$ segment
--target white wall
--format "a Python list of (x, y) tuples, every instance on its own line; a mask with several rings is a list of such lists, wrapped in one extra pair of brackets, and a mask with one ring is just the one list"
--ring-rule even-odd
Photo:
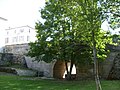
[(5, 39), (5, 30), (4, 32), (7, 22), (8, 21), (4, 21), (0, 19), (0, 52), (2, 52), (2, 48), (5, 44), (4, 37)]
[(21, 26), (23, 27), (12, 28), (6, 29), (5, 32), (5, 39), (9, 38), (8, 39), (8, 43), (7, 41), (6, 43), (7, 40), (5, 40), (5, 43), (6, 41), (5, 45), (21, 44), (27, 43), (31, 42), (34, 42), (36, 40), (36, 36), (35, 38), (36, 34), (35, 29), (28, 26)]

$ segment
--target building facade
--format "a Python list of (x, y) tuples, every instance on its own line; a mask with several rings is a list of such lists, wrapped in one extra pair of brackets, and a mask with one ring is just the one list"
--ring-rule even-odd
[(4, 33), (5, 27), (7, 24), (7, 19), (2, 17), (0, 17), (0, 52), (2, 53), (3, 52), (4, 42), (4, 35), (5, 37)]
[(35, 38), (36, 34), (35, 29), (29, 26), (20, 26), (22, 27), (10, 28), (5, 30), (5, 45), (11, 45), (18, 44), (22, 44), (26, 43), (33, 42), (36, 40), (36, 36)]
[(5, 46), (3, 52), (6, 53), (10, 53), (23, 55), (27, 53), (29, 49), (29, 47), (28, 43), (33, 42), (36, 40), (36, 34), (35, 29), (29, 26), (21, 26), (23, 27), (12, 28), (6, 29), (5, 32)]

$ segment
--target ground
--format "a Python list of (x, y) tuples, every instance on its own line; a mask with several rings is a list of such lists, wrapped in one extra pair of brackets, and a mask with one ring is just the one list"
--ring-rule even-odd
[[(36, 77), (23, 77), (17, 76), (10, 74), (4, 73), (0, 73), (0, 90), (96, 90), (95, 86), (95, 82), (93, 80), (89, 80), (75, 81), (67, 81), (63, 80), (47, 79), (43, 79)], [(101, 82), (103, 90), (120, 90), (120, 81), (116, 80), (117, 81), (110, 81), (102, 80)]]

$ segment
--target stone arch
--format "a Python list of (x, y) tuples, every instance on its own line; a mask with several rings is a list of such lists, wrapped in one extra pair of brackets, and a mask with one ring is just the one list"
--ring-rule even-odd
[(118, 53), (114, 59), (113, 64), (108, 76), (108, 79), (116, 79), (120, 80), (120, 53)]
[[(61, 79), (65, 78), (65, 76), (67, 73), (65, 63), (64, 61), (57, 60), (59, 61), (56, 61), (55, 65), (54, 63), (53, 72), (53, 77), (56, 78)], [(72, 70), (72, 72), (71, 73), (74, 78), (76, 75), (76, 65), (74, 63)], [(69, 71), (70, 69), (70, 62), (67, 63), (68, 69)]]
[(55, 64), (54, 63), (53, 72), (53, 77), (55, 78), (62, 79), (65, 71), (65, 62), (63, 61), (57, 60)]
[(110, 79), (111, 76), (110, 73), (113, 68), (114, 62), (116, 57), (118, 56), (119, 52), (117, 52), (111, 51), (105, 61), (103, 62), (102, 67), (102, 77), (105, 79)]

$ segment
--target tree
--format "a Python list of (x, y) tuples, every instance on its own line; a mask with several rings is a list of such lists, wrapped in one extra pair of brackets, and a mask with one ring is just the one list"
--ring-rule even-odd
[[(29, 44), (31, 45), (31, 47), (29, 53), (29, 55), (33, 57), (37, 57), (39, 60), (43, 60), (47, 62), (49, 62), (53, 60), (64, 60), (65, 62), (68, 78), (69, 79), (71, 78), (71, 74), (73, 65), (74, 64), (80, 59), (80, 56), (83, 56), (89, 58), (90, 56), (89, 52), (90, 50), (89, 44), (88, 46), (87, 44), (88, 40), (83, 39), (85, 37), (83, 31), (79, 32), (77, 27), (79, 26), (78, 22), (75, 22), (76, 18), (77, 15), (74, 16), (74, 14), (80, 9), (74, 8), (74, 7), (76, 3), (74, 2), (69, 3), (65, 2), (58, 1), (54, 0), (50, 0), (49, 2), (46, 2), (46, 4), (45, 8), (41, 10), (41, 17), (46, 20), (44, 21), (46, 22), (42, 23), (40, 22), (36, 23), (36, 27), (38, 35), (37, 36), (38, 40), (34, 43)], [(68, 71), (68, 67), (66, 63), (71, 62), (70, 71)], [(71, 9), (74, 9), (73, 12), (70, 13)], [(81, 39), (79, 39), (80, 37)], [(80, 52), (81, 51), (83, 52)]]
[[(96, 81), (97, 86), (100, 87), (99, 82), (98, 72), (97, 59), (102, 59), (106, 57), (106, 53), (105, 46), (110, 40), (106, 39), (107, 35), (106, 37), (107, 34), (102, 31), (101, 32), (100, 25), (101, 27), (101, 22), (99, 10), (97, 6), (97, 1), (92, 0), (80, 0), (82, 1), (75, 0), (71, 0), (71, 2), (68, 0), (49, 0), (46, 4), (45, 8), (41, 10), (41, 16), (45, 21), (44, 23), (38, 22), (36, 23), (37, 35), (38, 40), (34, 43), (29, 44), (31, 45), (29, 53), (29, 55), (33, 57), (37, 57), (39, 60), (43, 60), (47, 62), (49, 62), (53, 60), (64, 60), (66, 64), (66, 68), (68, 75), (69, 80), (71, 77), (71, 73), (73, 65), (74, 64), (76, 64), (82, 61), (82, 63), (86, 62), (86, 60), (87, 60), (87, 64), (89, 61), (90, 63), (93, 58), (92, 56), (94, 55), (94, 61)], [(67, 63), (67, 62), (71, 62), (70, 72), (69, 70), (68, 72)], [(87, 58), (85, 57), (89, 58), (90, 59), (85, 59)]]
[(120, 35), (115, 34), (111, 37), (113, 38), (113, 42), (119, 45), (120, 45)]
[(103, 21), (106, 20), (109, 22), (111, 28), (113, 29), (120, 28), (120, 22), (119, 24), (120, 20), (120, 2), (119, 4), (120, 0), (99, 0), (101, 12), (101, 14)]
[(94, 68), (95, 78), (97, 89), (97, 90), (101, 90), (101, 85), (99, 80), (98, 69), (98, 63), (97, 56), (98, 52), (97, 54), (97, 49), (96, 44), (97, 46), (97, 39), (96, 41), (98, 32), (100, 32), (100, 28), (101, 22), (99, 14), (99, 9), (97, 7), (97, 2), (93, 0), (92, 1), (90, 0), (86, 0), (88, 1), (83, 1), (82, 4), (81, 3), (84, 12), (84, 16), (86, 16), (83, 18), (88, 18), (83, 20), (86, 22), (86, 25), (87, 23), (86, 28), (87, 32), (90, 32), (91, 36), (90, 35), (93, 49), (93, 54)]

